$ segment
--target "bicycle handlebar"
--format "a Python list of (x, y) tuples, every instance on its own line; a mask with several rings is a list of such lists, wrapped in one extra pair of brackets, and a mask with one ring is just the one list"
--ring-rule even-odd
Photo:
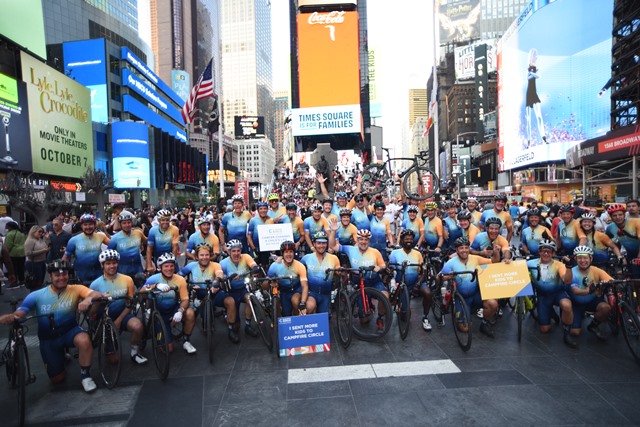
[(476, 268), (475, 270), (471, 271), (472, 270), (453, 272), (444, 274), (439, 272), (438, 277), (443, 278), (443, 277), (452, 276), (454, 277), (460, 275), (466, 274), (470, 274), (472, 277), (471, 281), (473, 282), (477, 281), (478, 271)]
[(338, 268), (330, 268), (325, 270), (325, 280), (328, 280), (328, 277), (331, 272), (337, 272), (356, 273), (360, 273), (373, 272), (376, 266), (367, 266), (369, 267), (347, 268), (340, 267)]

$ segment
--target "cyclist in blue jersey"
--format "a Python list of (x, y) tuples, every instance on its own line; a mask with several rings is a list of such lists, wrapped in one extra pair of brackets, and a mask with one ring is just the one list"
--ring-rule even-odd
[(552, 239), (552, 234), (545, 226), (540, 224), (541, 216), (540, 210), (536, 208), (532, 208), (527, 211), (526, 215), (528, 219), (528, 227), (524, 228), (521, 233), (521, 252), (525, 255), (539, 256), (539, 241)]
[(468, 211), (462, 210), (457, 215), (457, 220), (462, 232), (462, 237), (467, 237), (472, 245), (475, 238), (480, 232), (478, 228), (472, 223), (473, 219), (473, 215)]
[(378, 250), (382, 255), (384, 260), (388, 261), (388, 255), (386, 251), (387, 245), (394, 246), (393, 236), (391, 232), (391, 227), (389, 221), (384, 216), (386, 205), (381, 201), (376, 201), (374, 204), (374, 209), (375, 215), (371, 218), (370, 225), (371, 237), (370, 246)]
[(248, 224), (252, 217), (250, 212), (244, 210), (244, 205), (245, 201), (243, 196), (237, 194), (232, 196), (231, 200), (232, 200), (233, 211), (225, 213), (222, 218), (219, 230), (219, 237), (221, 248), (226, 248), (225, 242), (232, 240), (239, 240), (242, 244), (242, 253), (248, 253), (249, 249), (246, 232)]
[(133, 229), (133, 219), (136, 217), (130, 212), (124, 209), (118, 217), (118, 220), (121, 230), (112, 237), (108, 245), (108, 249), (115, 249), (120, 255), (118, 266), (118, 272), (132, 277), (139, 273), (143, 272), (141, 257), (141, 252), (148, 239), (140, 229)]
[[(242, 253), (243, 244), (238, 239), (228, 241), (225, 247), (230, 256), (221, 261), (220, 264), (226, 278), (232, 275), (240, 276), (249, 273), (256, 275), (261, 271), (254, 259), (246, 253)], [(252, 313), (250, 305), (248, 302), (249, 296), (243, 278), (237, 278), (230, 281), (230, 288), (228, 294), (235, 299), (236, 313), (241, 302), (245, 302), (245, 334), (254, 337), (258, 337), (258, 332), (251, 326)], [(228, 318), (229, 324), (233, 321), (235, 330), (239, 330), (240, 324), (233, 319)]]
[(611, 204), (607, 210), (607, 212), (613, 222), (606, 227), (606, 234), (612, 239), (617, 239), (620, 244), (626, 249), (626, 261), (630, 268), (632, 278), (640, 279), (640, 219), (636, 218), (625, 218), (625, 206), (620, 204)]
[(259, 265), (266, 267), (269, 261), (270, 252), (261, 250), (259, 243), (259, 226), (262, 225), (272, 224), (275, 222), (268, 215), (268, 206), (267, 202), (258, 202), (256, 206), (258, 214), (249, 221), (247, 232), (247, 241)]
[(602, 232), (594, 230), (595, 220), (596, 218), (590, 213), (586, 212), (581, 215), (578, 221), (582, 230), (585, 234), (586, 240), (586, 245), (592, 248), (594, 252), (593, 263), (595, 265), (601, 267), (605, 266), (609, 260), (609, 251), (613, 252), (619, 261), (626, 261), (616, 243), (614, 243), (612, 239)]
[(425, 240), (425, 234), (424, 223), (422, 219), (418, 217), (419, 211), (418, 206), (414, 205), (409, 205), (407, 209), (407, 213), (401, 224), (401, 230), (412, 230), (414, 238), (414, 243), (415, 247), (420, 248)]
[[(129, 296), (131, 299), (134, 295), (135, 289), (132, 277), (118, 272), (119, 266), (120, 255), (115, 249), (107, 249), (100, 254), (99, 259), (102, 266), (103, 275), (98, 278), (90, 285), (90, 289), (106, 296), (115, 297)], [(127, 301), (123, 299), (113, 301), (109, 306), (109, 316), (113, 321), (118, 331), (126, 331), (130, 332), (131, 360), (135, 363), (141, 365), (147, 363), (147, 358), (140, 354), (138, 345), (144, 333), (144, 329), (141, 321), (132, 313)], [(120, 220), (120, 225), (124, 228)], [(114, 356), (119, 357), (119, 353)]]
[(301, 218), (297, 214), (297, 205), (293, 203), (288, 203), (286, 206), (286, 210), (289, 221), (292, 227), (293, 240), (296, 246), (296, 253), (298, 253), (300, 246), (304, 244), (304, 224)]
[(187, 258), (191, 260), (197, 260), (197, 254), (195, 254), (194, 249), (199, 245), (203, 243), (209, 244), (212, 249), (214, 258), (220, 254), (220, 243), (218, 238), (215, 234), (211, 232), (211, 221), (207, 215), (194, 219), (194, 223), (196, 230), (189, 238), (187, 243), (186, 254)]
[(269, 205), (268, 213), (268, 217), (272, 219), (274, 224), (283, 223), (288, 223), (288, 217), (286, 213), (285, 207), (283, 203), (280, 203), (280, 196), (276, 193), (270, 193), (267, 197), (268, 207)]
[(356, 194), (353, 199), (349, 206), (352, 212), (352, 222), (356, 227), (359, 230), (363, 229), (370, 230), (370, 222), (369, 217), (371, 213), (369, 208), (368, 202), (363, 194)]
[(175, 256), (178, 254), (179, 230), (176, 226), (170, 224), (171, 212), (166, 209), (161, 209), (157, 214), (159, 225), (155, 226), (150, 229), (148, 237), (146, 258), (147, 262), (147, 271), (152, 272), (156, 272), (155, 262), (162, 254), (171, 253)]
[(314, 203), (310, 208), (313, 216), (307, 218), (303, 221), (304, 225), (305, 236), (305, 240), (309, 249), (313, 252), (313, 245), (311, 240), (311, 236), (319, 231), (323, 230), (326, 232), (328, 231), (329, 227), (328, 223), (326, 219), (322, 217), (322, 206), (318, 203)]
[(499, 218), (501, 221), (502, 227), (506, 228), (507, 232), (506, 240), (510, 243), (513, 232), (513, 224), (510, 213), (505, 208), (507, 200), (507, 195), (503, 193), (499, 193), (494, 196), (494, 208), (483, 211), (480, 220), (480, 227), (481, 231), (485, 231), (485, 223), (487, 219), (495, 217)]
[(90, 214), (85, 214), (80, 217), (80, 222), (82, 229), (82, 233), (72, 237), (67, 244), (62, 261), (69, 261), (73, 255), (75, 258), (74, 267), (76, 275), (82, 283), (88, 284), (100, 276), (101, 270), (98, 258), (102, 250), (102, 245), (108, 245), (110, 240), (105, 234), (95, 232), (96, 228), (96, 219), (94, 215)]
[(485, 227), (486, 231), (479, 233), (475, 238), (470, 247), (472, 253), (470, 254), (491, 258), (498, 252), (506, 261), (511, 260), (512, 256), (509, 244), (505, 238), (500, 235), (500, 230), (502, 223), (500, 219), (496, 217), (491, 217), (486, 220)]
[[(85, 312), (90, 306), (92, 299), (103, 297), (100, 293), (81, 285), (69, 285), (69, 272), (71, 268), (67, 261), (57, 260), (47, 265), (47, 271), (51, 276), (51, 284), (28, 295), (14, 313), (0, 316), (0, 324), (11, 325), (14, 320), (26, 317), (31, 310), (35, 310), (37, 316), (46, 315), (38, 318), (38, 336), (41, 355), (51, 382), (55, 384), (63, 382), (66, 376), (65, 365), (66, 365), (65, 348), (75, 347), (78, 349), (81, 383), (85, 392), (93, 392), (97, 387), (90, 375), (90, 371), (93, 355), (93, 347), (89, 334), (78, 325), (76, 318), (78, 311)], [(48, 316), (49, 314), (53, 314), (53, 321)]]
[(424, 234), (425, 238), (424, 243), (426, 247), (440, 253), (444, 243), (444, 227), (441, 219), (436, 214), (437, 206), (436, 202), (431, 201), (425, 203), (425, 211), (426, 215), (424, 221)]
[(444, 232), (444, 247), (453, 249), (455, 240), (463, 236), (463, 232), (458, 222), (457, 217), (458, 212), (455, 203), (451, 201), (446, 203), (445, 207), (446, 215), (443, 220)]
[(282, 315), (285, 316), (313, 314), (316, 308), (316, 300), (309, 295), (309, 290), (306, 269), (300, 262), (294, 259), (295, 255), (295, 244), (290, 241), (286, 241), (281, 244), (280, 249), (283, 257), (277, 262), (272, 263), (267, 274), (269, 276), (285, 276), (290, 279), (282, 279), (278, 281), (280, 293), (280, 303), (282, 310)]
[[(348, 201), (346, 192), (340, 192), (335, 193), (335, 203), (332, 203), (331, 212), (335, 217), (339, 217), (341, 210), (349, 208), (348, 205)], [(316, 178), (320, 186), (321, 191), (326, 203), (327, 202), (332, 199), (331, 198), (326, 188), (325, 183), (327, 179), (321, 174), (316, 174)]]
[(334, 273), (332, 271), (327, 277), (326, 270), (340, 267), (340, 262), (337, 256), (328, 253), (328, 239), (327, 235), (323, 230), (315, 233), (312, 237), (314, 248), (314, 252), (304, 256), (300, 262), (306, 267), (309, 286), (309, 295), (315, 299), (317, 313), (324, 313), (330, 311), (332, 286)]
[(351, 223), (351, 210), (344, 208), (340, 213), (340, 224), (338, 229), (336, 233), (336, 237), (341, 245), (349, 245), (353, 246), (355, 242), (357, 231), (356, 227)]
[(560, 206), (559, 213), (561, 220), (558, 225), (558, 229), (556, 239), (559, 254), (571, 256), (575, 248), (580, 245), (586, 245), (586, 237), (577, 220), (574, 219), (575, 208), (568, 204)]

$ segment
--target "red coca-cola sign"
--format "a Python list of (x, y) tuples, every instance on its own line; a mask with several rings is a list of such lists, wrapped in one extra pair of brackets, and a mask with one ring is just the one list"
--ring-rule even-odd
[(249, 194), (248, 181), (236, 181), (235, 184), (235, 194), (240, 195), (244, 198), (246, 204), (250, 203), (249, 202)]
[(342, 24), (345, 20), (345, 11), (331, 11), (333, 12), (324, 13), (314, 12), (310, 15), (308, 19), (308, 23), (312, 25), (315, 24), (320, 24), (324, 25), (329, 24)]

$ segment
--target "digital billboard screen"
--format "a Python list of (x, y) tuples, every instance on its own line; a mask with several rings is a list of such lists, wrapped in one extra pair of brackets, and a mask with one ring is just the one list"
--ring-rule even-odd
[(499, 169), (503, 171), (532, 164), (563, 160), (568, 148), (582, 141), (602, 135), (610, 129), (610, 100), (606, 97), (599, 97), (598, 93), (611, 77), (611, 64), (612, 0), (558, 0), (550, 3), (533, 1), (528, 4), (500, 41), (497, 50), (498, 72)]
[(43, 59), (47, 58), (45, 36), (44, 16), (43, 15), (42, 0), (28, 0), (12, 1), (6, 0), (1, 2), (0, 25), (0, 33), (5, 37), (9, 39)]
[(460, 42), (480, 37), (480, 31), (479, 27), (481, 12), (480, 0), (440, 0), (440, 5), (438, 17), (439, 25), (440, 44), (442, 45), (454, 42)]
[(107, 123), (109, 110), (107, 90), (107, 77), (105, 43), (105, 39), (92, 39), (87, 40), (63, 43), (63, 48), (64, 66), (65, 74), (88, 88), (91, 94), (91, 113), (93, 122)]
[(23, 171), (32, 172), (32, 166), (28, 113), (26, 84), (0, 73), (0, 125), (3, 130), (4, 137), (3, 141), (0, 145), (0, 167)]
[(149, 142), (149, 134), (148, 127), (145, 123), (127, 122), (113, 122), (112, 128), (113, 165), (114, 185), (117, 188), (150, 188)]
[(265, 131), (264, 116), (234, 116), (235, 138), (238, 139), (249, 139), (253, 138), (264, 137)]

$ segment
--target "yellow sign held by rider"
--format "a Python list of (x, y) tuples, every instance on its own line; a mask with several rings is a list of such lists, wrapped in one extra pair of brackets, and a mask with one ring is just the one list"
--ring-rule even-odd
[(479, 266), (478, 279), (482, 300), (505, 298), (510, 298), (516, 296), (522, 296), (533, 295), (533, 289), (531, 284), (531, 280), (526, 261), (522, 260), (518, 260), (508, 264), (504, 263), (498, 263)]

